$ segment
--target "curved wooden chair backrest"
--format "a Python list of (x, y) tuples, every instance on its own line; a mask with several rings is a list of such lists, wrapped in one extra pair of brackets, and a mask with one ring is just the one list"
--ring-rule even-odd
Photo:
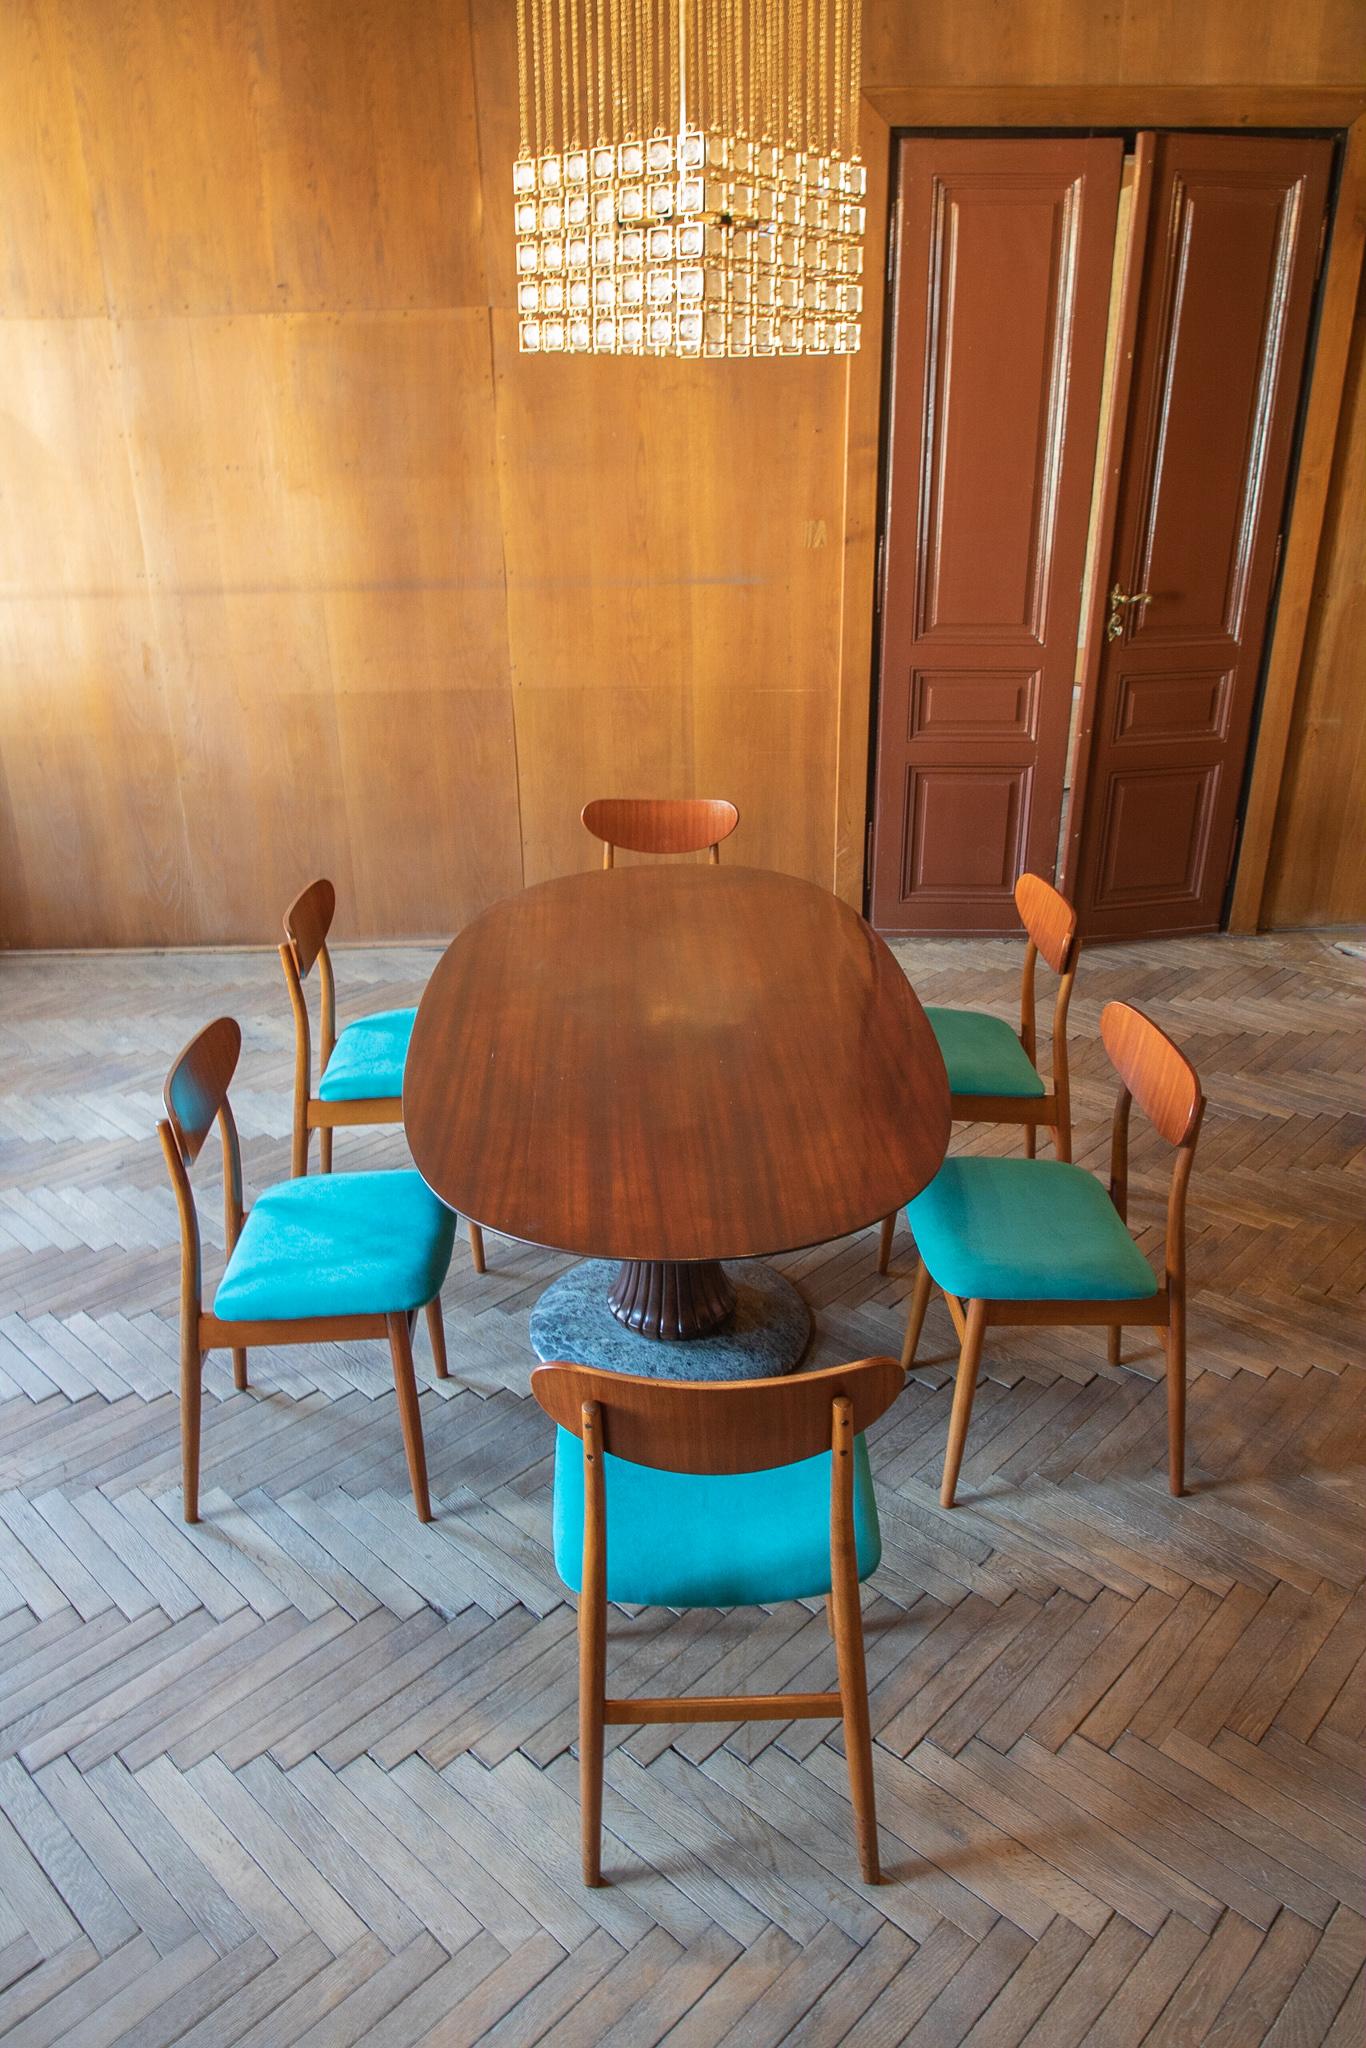
[(333, 883), (320, 877), (302, 890), (284, 913), (283, 926), (300, 980), (307, 977), (326, 942), (335, 913), (336, 898)]
[(1125, 1002), (1112, 1001), (1101, 1012), (1100, 1028), (1105, 1050), (1127, 1090), (1162, 1137), (1175, 1147), (1192, 1143), (1198, 1129), (1204, 1105), (1199, 1078), (1190, 1062), (1165, 1032), (1137, 1008)]
[(532, 1390), (541, 1407), (562, 1427), (581, 1437), (583, 1404), (598, 1403), (604, 1450), (635, 1464), (688, 1474), (734, 1474), (791, 1464), (831, 1449), (833, 1404), (843, 1396), (851, 1403), (853, 1431), (864, 1431), (893, 1404), (904, 1387), (905, 1371), (891, 1358), (877, 1357), (844, 1366), (788, 1376), (727, 1383), (667, 1381), (558, 1362), (539, 1367), (532, 1375)]
[(181, 1302), (182, 1332), (193, 1329), (201, 1312), (202, 1262), (200, 1230), (189, 1170), (197, 1159), (212, 1125), (218, 1122), (222, 1147), (225, 1245), (231, 1255), (244, 1221), (240, 1146), (228, 1095), (241, 1050), (241, 1028), (232, 1018), (220, 1017), (199, 1031), (180, 1052), (167, 1075), (163, 1093), (167, 1114), (157, 1128), (177, 1202), (181, 1236)]
[(1030, 939), (1049, 966), (1059, 975), (1065, 974), (1073, 964), (1076, 949), (1077, 911), (1050, 883), (1028, 871), (1018, 878), (1014, 892), (1017, 909)]
[(726, 799), (603, 798), (590, 801), (580, 815), (587, 830), (605, 844), (604, 866), (611, 866), (615, 847), (641, 853), (668, 855), (692, 853), (709, 847), (713, 864), (719, 860), (719, 843), (735, 831), (739, 821), (738, 809)]
[(202, 1029), (185, 1046), (168, 1073), (163, 1093), (169, 1124), (181, 1156), (187, 1167), (196, 1160), (210, 1129), (223, 1109), (241, 1050), (241, 1032), (236, 1020), (223, 1016)]

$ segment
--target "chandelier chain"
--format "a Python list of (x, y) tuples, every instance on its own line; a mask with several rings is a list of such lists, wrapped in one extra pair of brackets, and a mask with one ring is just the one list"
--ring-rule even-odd
[(856, 162), (860, 157), (859, 136), (859, 109), (862, 67), (862, 0), (849, 0), (850, 8), (851, 28), (850, 99), (849, 109), (850, 127), (850, 154)]
[(806, 88), (806, 116), (804, 142), (807, 149), (814, 152), (820, 148), (819, 111), (819, 62), (816, 35), (818, 0), (806, 0), (805, 62)]
[(800, 71), (799, 50), (799, 8), (802, 0), (788, 0), (788, 27), (787, 38), (789, 117), (789, 148), (795, 151), (801, 148)]
[(518, 0), (516, 18), (517, 61), (519, 105), (519, 157), (525, 159), (530, 153), (528, 106), (529, 85), (526, 12), (527, 0)]
[(536, 131), (535, 142), (535, 153), (538, 157), (545, 147), (546, 127), (544, 115), (544, 102), (550, 70), (550, 51), (543, 36), (545, 0), (529, 0), (532, 12), (533, 50), (533, 73), (536, 97), (535, 102)]

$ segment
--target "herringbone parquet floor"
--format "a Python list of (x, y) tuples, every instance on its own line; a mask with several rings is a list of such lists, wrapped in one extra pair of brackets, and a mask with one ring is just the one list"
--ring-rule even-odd
[[(547, 1555), (549, 1427), (528, 1397), (527, 1311), (558, 1261), (493, 1237), (482, 1281), (459, 1248), (445, 1299), (453, 1378), (440, 1388), (418, 1357), (437, 1522), (424, 1531), (411, 1515), (387, 1363), (378, 1346), (252, 1354), (253, 1390), (236, 1395), (223, 1359), (207, 1375), (204, 1524), (178, 1522), (174, 1214), (153, 1129), (167, 1059), (205, 1018), (230, 1009), (247, 1032), (236, 1102), (251, 1186), (287, 1171), (289, 1047), (286, 999), (272, 955), (10, 959), (0, 964), (0, 2028), (8, 2048), (585, 2043), (1075, 2044), (1360, 2044), (1364, 2015), (1359, 1789), (1366, 1718), (1359, 1294), (1366, 1276), (1359, 966), (1318, 937), (1098, 949), (1084, 960), (1074, 1011), (1080, 1160), (1103, 1160), (1111, 1094), (1093, 1038), (1100, 1002), (1127, 993), (1175, 1030), (1201, 1069), (1211, 1101), (1192, 1196), (1190, 1498), (1173, 1503), (1163, 1485), (1163, 1397), (1147, 1332), (1110, 1371), (1100, 1333), (1009, 1332), (992, 1342), (956, 1512), (935, 1505), (948, 1404), (944, 1369), (922, 1372), (875, 1437), (887, 1552), (865, 1596), (884, 1859), (893, 1881), (874, 1893), (857, 1883), (839, 1737), (822, 1723), (608, 1731), (606, 1890), (586, 1894), (576, 1877), (573, 1620)], [(762, 1613), (614, 1616), (614, 1691), (830, 1684), (824, 1615), (797, 1605)], [(909, 1258), (903, 1229), (889, 1282), (875, 1276), (875, 1232), (785, 1261), (819, 1313), (818, 1362), (898, 1349)], [(1012, 944), (904, 947), (923, 996), (1012, 1010), (1020, 954)], [(342, 956), (344, 1010), (415, 1000), (435, 955), (419, 949)], [(1158, 1237), (1164, 1161), (1139, 1144), (1134, 1212), (1150, 1247)], [(340, 1135), (340, 1168), (402, 1159), (396, 1133)], [(200, 1170), (210, 1237), (217, 1209), (212, 1146)], [(946, 1355), (950, 1330), (935, 1306), (928, 1350)]]

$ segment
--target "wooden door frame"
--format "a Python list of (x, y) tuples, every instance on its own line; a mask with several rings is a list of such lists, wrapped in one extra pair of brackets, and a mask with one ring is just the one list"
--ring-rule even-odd
[(890, 251), (888, 216), (894, 131), (1207, 128), (1335, 131), (1346, 146), (1319, 292), (1317, 327), (1270, 642), (1253, 741), (1253, 756), (1227, 929), (1247, 933), (1258, 927), (1331, 480), (1366, 233), (1366, 89), (1350, 87), (1073, 85), (954, 88), (865, 87), (860, 140), (869, 178), (862, 348), (849, 362), (846, 389), (843, 567), (834, 871), (834, 892), (859, 910), (865, 899), (880, 477), (880, 449), (886, 390), (884, 332), (888, 298), (884, 252)]

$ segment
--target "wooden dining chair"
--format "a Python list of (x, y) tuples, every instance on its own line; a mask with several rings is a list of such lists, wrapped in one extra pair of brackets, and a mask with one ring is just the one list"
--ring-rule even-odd
[[(1170, 1491), (1184, 1492), (1186, 1295), (1185, 1199), (1204, 1103), (1197, 1074), (1182, 1053), (1155, 1023), (1127, 1003), (1112, 1002), (1101, 1012), (1100, 1029), (1106, 1051), (1121, 1080), (1113, 1121), (1109, 1192), (1090, 1172), (1065, 1162), (977, 1157), (951, 1158), (907, 1210), (920, 1254), (902, 1357), (904, 1368), (913, 1365), (933, 1283), (945, 1296), (961, 1345), (940, 1496), (944, 1508), (954, 1505), (986, 1329), (1004, 1325), (1108, 1326), (1108, 1360), (1118, 1365), (1123, 1325), (1157, 1326), (1163, 1333), (1166, 1363)], [(1176, 1152), (1167, 1204), (1164, 1273), (1160, 1283), (1126, 1226), (1129, 1111), (1133, 1100)]]
[(588, 831), (604, 843), (603, 868), (612, 869), (616, 847), (640, 853), (667, 855), (693, 853), (708, 847), (711, 865), (719, 862), (719, 844), (733, 833), (740, 821), (736, 805), (721, 799), (659, 799), (605, 798), (589, 801), (580, 816)]
[[(532, 1391), (558, 1428), (554, 1488), (554, 1551), (558, 1572), (578, 1598), (582, 1870), (586, 1885), (600, 1885), (603, 1725), (840, 1717), (843, 1723), (860, 1864), (866, 1882), (880, 1882), (865, 1662), (858, 1587), (880, 1561), (881, 1542), (864, 1433), (893, 1403), (904, 1385), (904, 1370), (888, 1358), (873, 1358), (852, 1365), (792, 1376), (729, 1383), (668, 1381), (555, 1362), (532, 1373)], [(761, 1604), (825, 1595), (840, 1684), (834, 1692), (694, 1697), (606, 1697), (606, 1602), (686, 1608)]]
[[(1071, 1160), (1071, 1128), (1067, 1040), (1067, 1019), (1079, 954), (1076, 911), (1058, 891), (1040, 877), (1027, 872), (1018, 878), (1013, 895), (1028, 939), (1022, 971), (1020, 1026), (1018, 1032), (1003, 1020), (983, 1012), (925, 1005), (925, 1013), (932, 1026), (947, 1068), (953, 1120), (1023, 1126), (1026, 1157), (1034, 1157), (1039, 1126), (1051, 1129), (1056, 1159)], [(1059, 978), (1054, 1002), (1049, 1083), (1038, 1070), (1035, 998), (1036, 965), (1040, 955)], [(877, 1271), (888, 1271), (896, 1218), (895, 1211), (883, 1220)]]
[[(244, 1206), (239, 1138), (227, 1095), (242, 1045), (239, 1025), (225, 1016), (208, 1025), (187, 1044), (170, 1069), (163, 1094), (167, 1115), (157, 1126), (178, 1204), (181, 1236), (180, 1336), (183, 1511), (185, 1522), (198, 1522), (202, 1371), (205, 1354), (218, 1347), (232, 1350), (235, 1387), (246, 1389), (248, 1347), (388, 1338), (409, 1477), (419, 1520), (432, 1520), (411, 1338), (416, 1311), (424, 1308), (437, 1376), (448, 1376), (439, 1292), (449, 1267), (455, 1220), (414, 1169), (289, 1179), (264, 1189), (249, 1212)], [(203, 1308), (201, 1235), (190, 1172), (216, 1120), (222, 1145), (226, 1265), (209, 1312)]]
[[(312, 1130), (318, 1130), (321, 1173), (332, 1171), (334, 1129), (346, 1126), (401, 1124), (403, 1076), (416, 1008), (382, 1011), (360, 1017), (336, 1033), (335, 979), (327, 941), (335, 911), (335, 888), (322, 877), (309, 884), (286, 909), (283, 921), (286, 941), (279, 950), (294, 1017), (295, 1043), (292, 1172), (297, 1177), (307, 1173)], [(313, 1092), (311, 1026), (304, 985), (316, 962), (320, 987), (320, 1071), (317, 1092)], [(482, 1275), (486, 1269), (482, 1229), (467, 1218), (474, 1271)]]

